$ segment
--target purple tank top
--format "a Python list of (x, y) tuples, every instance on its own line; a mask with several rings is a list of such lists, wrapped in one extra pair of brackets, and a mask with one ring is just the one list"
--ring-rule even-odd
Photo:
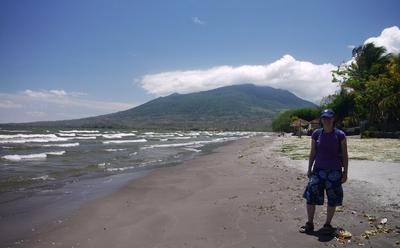
[(345, 139), (345, 135), (343, 131), (335, 128), (333, 132), (327, 133), (322, 129), (318, 129), (313, 132), (312, 137), (316, 143), (316, 155), (315, 159), (314, 170), (318, 170), (322, 169), (327, 170), (341, 170), (342, 164), (340, 148), (340, 144), (343, 139)]

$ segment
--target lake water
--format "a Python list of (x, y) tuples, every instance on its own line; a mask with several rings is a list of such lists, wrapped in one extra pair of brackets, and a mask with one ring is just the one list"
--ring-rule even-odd
[(180, 162), (206, 152), (208, 148), (222, 143), (241, 138), (267, 134), (252, 132), (207, 132), (203, 131), (189, 132), (142, 132), (134, 130), (100, 130), (90, 129), (69, 130), (65, 129), (49, 130), (32, 129), (18, 130), (8, 130), (0, 129), (0, 192), (33, 192), (52, 189), (57, 187), (61, 187), (67, 183), (87, 178), (104, 177), (116, 174), (131, 172), (140, 168), (151, 168)]
[(41, 225), (60, 220), (74, 209), (78, 208), (82, 202), (110, 193), (133, 179), (141, 177), (154, 169), (165, 166), (172, 166), (184, 161), (209, 152), (216, 147), (230, 141), (257, 136), (268, 136), (268, 133), (252, 132), (211, 132), (207, 131), (173, 132), (146, 132), (134, 130), (86, 129), (36, 129), (10, 130), (0, 129), (0, 230), (2, 234), (0, 240), (1, 244), (13, 244), (23, 237), (27, 237)]

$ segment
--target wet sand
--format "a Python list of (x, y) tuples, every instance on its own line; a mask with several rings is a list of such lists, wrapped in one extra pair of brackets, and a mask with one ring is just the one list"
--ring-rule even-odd
[[(274, 138), (259, 138), (243, 139), (218, 148), (211, 154), (199, 157), (176, 166), (157, 169), (146, 176), (132, 182), (118, 191), (106, 197), (88, 202), (70, 216), (51, 223), (33, 231), (31, 236), (13, 245), (17, 247), (197, 247), (322, 247), (343, 246), (334, 237), (316, 232), (309, 235), (299, 233), (298, 229), (306, 220), (304, 201), (302, 195), (307, 179), (303, 171), (289, 160), (283, 158), (272, 152)], [(371, 200), (369, 195), (374, 188), (372, 183), (352, 179), (350, 174), (349, 182), (344, 185), (345, 193), (344, 205), (336, 215), (332, 224), (350, 231), (354, 235), (348, 246), (383, 247), (393, 247), (399, 238), (400, 216), (398, 207), (386, 208), (377, 202)], [(365, 214), (388, 218), (387, 227), (393, 230), (389, 233), (376, 235), (367, 240), (360, 236), (364, 231), (372, 228)], [(315, 223), (318, 230), (324, 222), (324, 208), (317, 208)]]

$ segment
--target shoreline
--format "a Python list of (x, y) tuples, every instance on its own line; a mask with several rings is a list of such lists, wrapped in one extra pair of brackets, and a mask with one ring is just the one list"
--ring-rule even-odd
[[(273, 152), (274, 138), (257, 137), (230, 142), (215, 149), (212, 153), (189, 160), (175, 166), (159, 168), (119, 189), (110, 195), (87, 202), (61, 222), (51, 223), (34, 231), (31, 238), (13, 246), (16, 247), (265, 247), (266, 242), (273, 247), (323, 247), (340, 244), (333, 237), (309, 236), (298, 233), (298, 227), (303, 224), (306, 218), (302, 195), (307, 179), (299, 168), (292, 170), (291, 161), (286, 161)], [(366, 213), (388, 218), (388, 226), (400, 225), (397, 213), (369, 204), (362, 187), (356, 188), (349, 183), (345, 185), (345, 205), (335, 217), (333, 223), (353, 233), (352, 245), (359, 242), (376, 247), (394, 246), (396, 233), (380, 235), (364, 241), (360, 236), (369, 226), (362, 213)], [(324, 215), (321, 208), (317, 208), (316, 219), (316, 229), (323, 223)]]
[[(5, 244), (9, 246), (23, 244), (24, 240), (35, 234), (36, 231), (44, 226), (56, 223), (60, 223), (71, 215), (86, 203), (101, 198), (106, 197), (114, 193), (138, 179), (145, 176), (155, 170), (165, 167), (173, 167), (200, 156), (206, 156), (222, 144), (211, 144), (204, 147), (201, 153), (194, 153), (179, 162), (171, 162), (136, 168), (128, 172), (106, 176), (91, 177), (83, 179), (77, 178), (68, 183), (64, 183), (63, 187), (57, 187), (29, 194), (19, 193), (21, 195), (15, 198), (15, 193), (11, 192), (4, 193), (0, 207), (0, 238), (0, 244)], [(233, 141), (226, 141), (225, 146)]]

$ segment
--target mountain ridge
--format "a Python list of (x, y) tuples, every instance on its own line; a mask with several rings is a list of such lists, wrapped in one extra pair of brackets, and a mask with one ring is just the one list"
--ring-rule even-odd
[(316, 107), (316, 105), (300, 98), (287, 90), (277, 89), (267, 86), (256, 86), (252, 84), (243, 84), (239, 85), (226, 86), (210, 90), (186, 94), (182, 94), (174, 93), (170, 95), (156, 98), (136, 107), (130, 109), (109, 114), (72, 120), (52, 121), (43, 121), (39, 122), (14, 124), (20, 126), (49, 127), (68, 127), (75, 128), (79, 127), (92, 128), (128, 128), (145, 129), (168, 130), (197, 130), (201, 129), (208, 130), (243, 130), (266, 131), (271, 130), (271, 122), (274, 117), (282, 111), (290, 109), (305, 107)]

